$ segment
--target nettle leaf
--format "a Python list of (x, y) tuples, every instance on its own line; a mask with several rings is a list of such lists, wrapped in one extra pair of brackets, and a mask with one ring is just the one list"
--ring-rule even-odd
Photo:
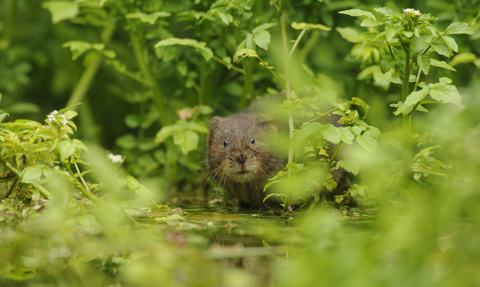
[(153, 26), (158, 19), (158, 18), (163, 17), (170, 17), (171, 13), (169, 12), (160, 11), (152, 13), (149, 14), (140, 12), (130, 13), (126, 15), (126, 18), (131, 19), (139, 19), (141, 22), (148, 23)]
[(213, 53), (211, 49), (207, 47), (205, 42), (198, 42), (197, 40), (185, 38), (184, 39), (176, 38), (172, 37), (174, 38), (169, 38), (161, 41), (157, 43), (154, 47), (157, 48), (163, 46), (169, 46), (176, 45), (189, 46), (194, 48), (200, 51), (205, 59), (207, 61), (208, 61), (213, 57)]
[(317, 122), (313, 122), (313, 123), (307, 125), (296, 131), (296, 133), (294, 137), (294, 140), (299, 144), (304, 143), (308, 137), (309, 137), (314, 134), (317, 134), (321, 132), (323, 128), (323, 125)]
[(313, 24), (302, 22), (301, 23), (293, 22), (291, 25), (292, 28), (297, 30), (301, 30), (305, 29), (308, 30), (317, 29), (325, 31), (331, 31), (331, 28), (321, 24)]
[[(254, 34), (253, 37), (253, 41), (260, 47), (265, 50), (268, 50), (268, 45), (270, 42), (271, 35), (270, 34), (268, 31), (261, 31), (259, 32)], [(248, 45), (247, 46), (248, 48)]]
[(418, 55), (417, 58), (417, 62), (420, 68), (423, 72), (427, 76), (430, 68), (430, 57), (426, 54), (422, 54), (424, 55)]
[(364, 135), (358, 135), (356, 139), (359, 144), (365, 149), (371, 153), (374, 153), (378, 144), (377, 142), (371, 135), (367, 134), (362, 134)]
[(463, 106), (461, 102), (461, 98), (455, 85), (444, 85), (440, 84), (435, 86), (431, 88), (430, 92), (430, 96), (434, 99), (441, 102), (446, 103), (451, 103), (461, 108), (463, 108)]
[(401, 110), (404, 115), (406, 115), (410, 114), (413, 110), (414, 106), (422, 100), (427, 96), (430, 90), (429, 88), (425, 88), (419, 91), (415, 91), (408, 95), (405, 101), (402, 105)]
[(455, 69), (451, 66), (445, 62), (443, 61), (439, 61), (435, 59), (431, 59), (430, 62), (431, 65), (434, 66), (449, 70), (457, 72), (456, 71), (456, 69)]
[(456, 22), (451, 24), (450, 24), (445, 31), (446, 34), (466, 34), (470, 35), (474, 34), (474, 31), (472, 27), (466, 23), (460, 22)]
[(259, 32), (264, 31), (278, 24), (274, 23), (266, 23), (264, 24), (263, 24), (255, 28), (252, 32), (254, 34)]
[(79, 7), (77, 2), (67, 1), (47, 1), (42, 3), (42, 7), (48, 10), (52, 15), (52, 22), (54, 24), (67, 19), (73, 19), (78, 15), (79, 11)]
[(349, 27), (343, 27), (345, 28), (339, 27), (336, 28), (337, 31), (341, 36), (343, 38), (349, 42), (354, 43), (358, 43), (362, 41), (362, 40), (361, 36), (359, 32), (353, 28)]
[(342, 135), (338, 128), (334, 126), (331, 124), (326, 124), (328, 125), (323, 125), (323, 127), (321, 131), (322, 136), (328, 141), (334, 143), (334, 144), (338, 144), (340, 141), (342, 137)]
[(361, 169), (361, 167), (360, 163), (352, 159), (345, 159), (338, 161), (336, 167), (337, 169), (341, 167), (345, 169), (345, 170), (354, 174), (355, 175), (357, 175)]

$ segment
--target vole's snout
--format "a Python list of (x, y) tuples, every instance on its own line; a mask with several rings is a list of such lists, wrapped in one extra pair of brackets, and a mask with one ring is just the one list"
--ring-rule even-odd
[(243, 154), (240, 154), (237, 158), (237, 162), (240, 164), (244, 164), (246, 162), (247, 158), (245, 155), (246, 154), (241, 153)]

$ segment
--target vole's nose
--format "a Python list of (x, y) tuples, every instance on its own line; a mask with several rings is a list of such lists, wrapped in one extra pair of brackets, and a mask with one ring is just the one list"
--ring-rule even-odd
[(245, 154), (240, 154), (237, 158), (237, 162), (241, 164), (244, 164), (245, 163), (247, 158), (246, 158)]

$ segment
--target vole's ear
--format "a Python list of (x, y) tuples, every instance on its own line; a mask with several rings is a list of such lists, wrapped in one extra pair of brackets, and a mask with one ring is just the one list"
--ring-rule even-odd
[(209, 124), (210, 128), (210, 129), (216, 126), (218, 126), (223, 119), (220, 117), (216, 117), (218, 116), (214, 117), (213, 117), (210, 122)]

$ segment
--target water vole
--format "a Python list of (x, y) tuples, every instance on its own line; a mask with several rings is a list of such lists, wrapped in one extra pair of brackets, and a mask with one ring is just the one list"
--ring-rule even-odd
[(283, 167), (283, 161), (279, 155), (280, 153), (270, 144), (278, 136), (279, 128), (272, 120), (250, 107), (244, 111), (224, 118), (214, 117), (210, 123), (207, 146), (206, 165), (210, 176), (218, 183), (225, 186), (228, 192), (238, 198), (240, 207), (265, 208), (278, 208), (271, 202), (263, 203), (264, 194), (263, 187), (272, 173)]

